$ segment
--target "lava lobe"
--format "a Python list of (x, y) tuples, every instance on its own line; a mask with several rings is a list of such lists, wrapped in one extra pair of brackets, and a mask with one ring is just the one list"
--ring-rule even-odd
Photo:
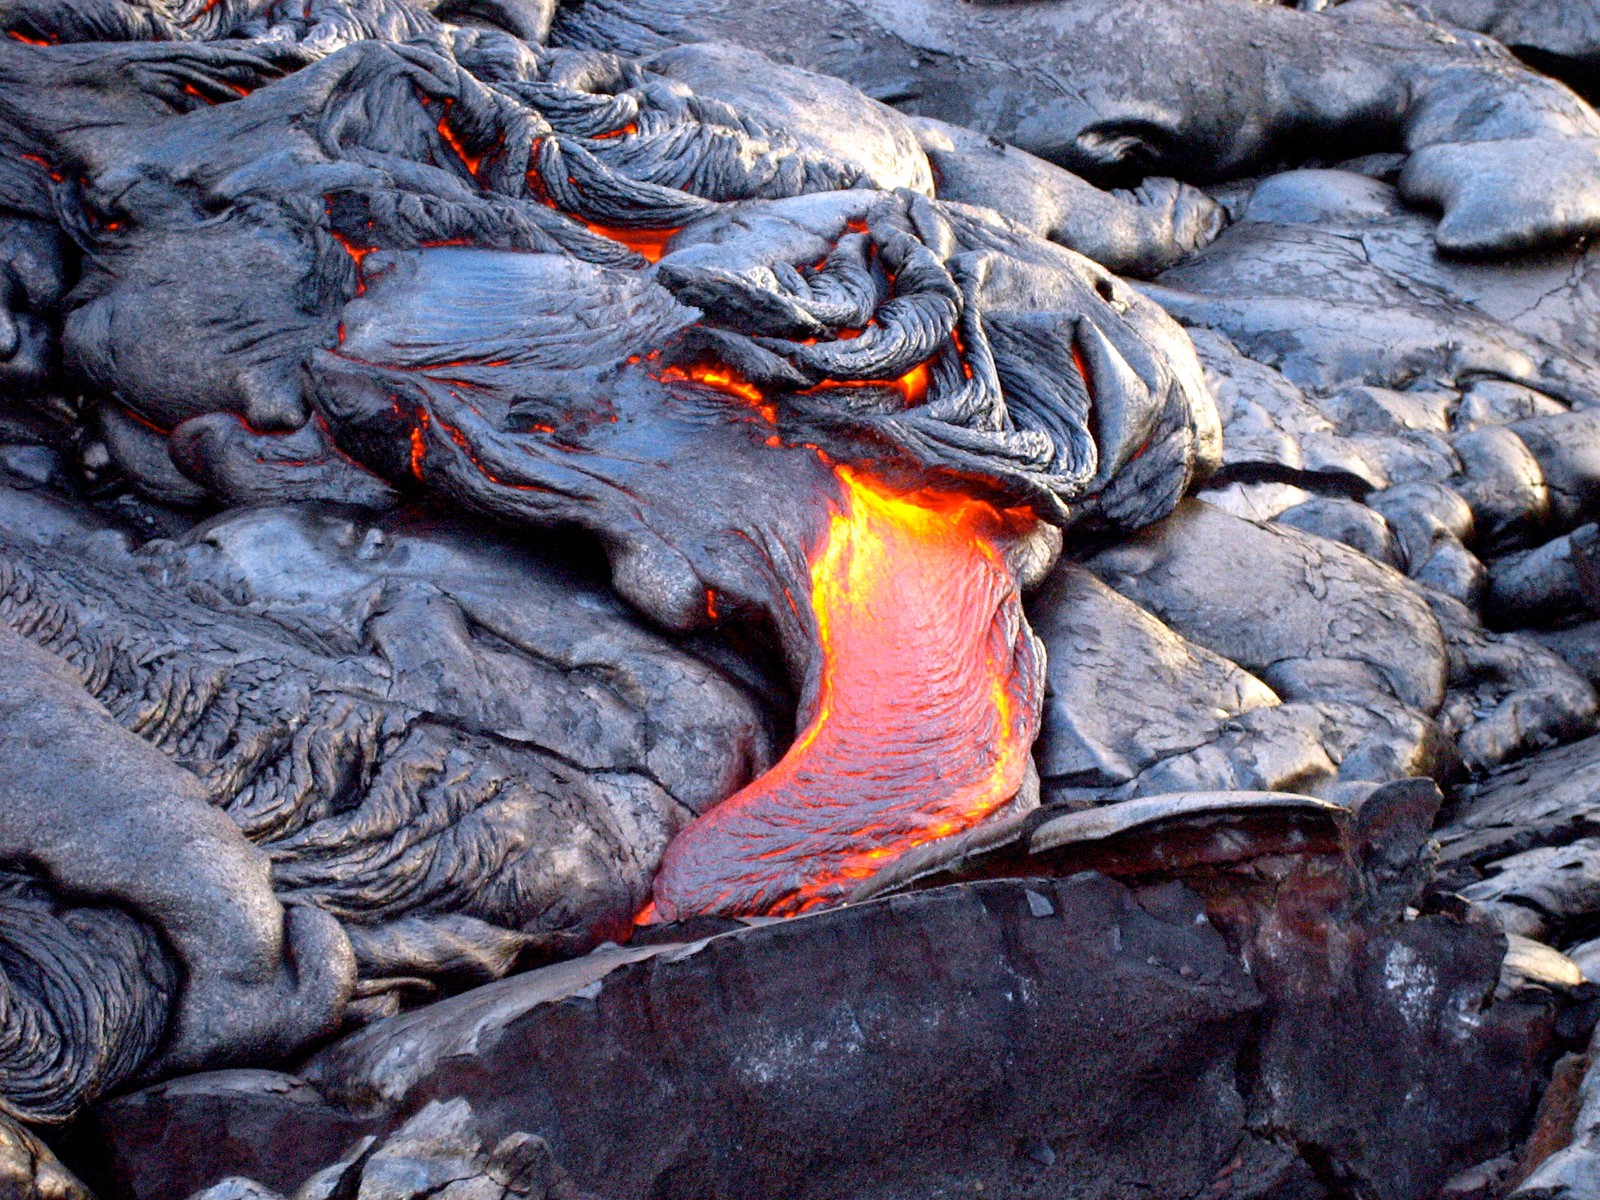
[(1043, 657), (1023, 618), (1017, 581), (1001, 552), (1005, 537), (1033, 518), (965, 496), (928, 490), (899, 496), (865, 475), (842, 466), (836, 469), (843, 497), (830, 511), (825, 534), (809, 555), (812, 607), (818, 638), (819, 676), (809, 720), (787, 754), (773, 769), (693, 823), (670, 844), (655, 884), (655, 901), (642, 920), (672, 920), (695, 914), (791, 915), (844, 898), (857, 883), (912, 847), (969, 829), (1010, 802), (1021, 788), (1041, 713)]

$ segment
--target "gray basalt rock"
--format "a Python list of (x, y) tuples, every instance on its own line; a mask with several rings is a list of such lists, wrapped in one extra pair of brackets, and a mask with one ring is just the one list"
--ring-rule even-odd
[[(1472, 913), (1406, 916), (1428, 871), (1427, 835), (1439, 793), (1417, 780), (1372, 790), (1351, 810), (1305, 797), (1223, 794), (1152, 798), (1052, 819), (1019, 837), (890, 885), (929, 888), (956, 872), (1034, 876), (941, 886), (682, 944), (607, 948), (376, 1024), (320, 1053), (301, 1073), (321, 1099), (248, 1101), (253, 1146), (352, 1142), (351, 1123), (380, 1139), (426, 1106), (463, 1097), (478, 1114), (484, 1146), (517, 1129), (542, 1138), (579, 1187), (602, 1195), (749, 1196), (804, 1194), (898, 1195), (945, 1186), (1008, 1196), (1120, 1195), (1124, 1187), (1183, 1195), (1228, 1178), (1239, 1196), (1316, 1195), (1316, 1181), (1346, 1180), (1375, 1197), (1424, 1200), (1452, 1174), (1505, 1153), (1532, 1103), (1562, 1002), (1557, 992), (1522, 985), (1489, 1004), (1504, 976), (1499, 932)], [(244, 1171), (249, 1152), (197, 1134), (229, 1088), (200, 1078), (103, 1104), (94, 1116), (93, 1153), (130, 1198), (176, 1197)], [(151, 1129), (202, 1149), (165, 1172), (135, 1172)], [(1084, 869), (1097, 866), (1137, 886), (1132, 891)], [(709, 1001), (736, 985), (739, 1004)], [(955, 1020), (945, 990), (962, 995)], [(296, 1183), (266, 1176), (284, 1194)]]
[[(1590, 0), (1428, 0), (1407, 5), (1433, 20), (1490, 35), (1541, 68), (1591, 93), (1600, 73), (1600, 9)], [(1300, 0), (1299, 8), (1323, 8), (1327, 0)]]
[(1344, 497), (1318, 496), (1305, 500), (1278, 513), (1274, 519), (1278, 522), (1328, 540), (1337, 541), (1356, 549), (1374, 560), (1391, 566), (1400, 567), (1404, 561), (1393, 529), (1383, 515), (1374, 508)]
[[(1423, 589), (1343, 544), (1308, 535), (1281, 523), (1262, 525), (1190, 500), (1166, 521), (1093, 557), (1087, 565), (1107, 583), (1181, 635), (1257, 674), (1286, 704), (1317, 707), (1316, 719), (1300, 726), (1318, 743), (1342, 778), (1380, 781), (1417, 773), (1447, 777), (1455, 765), (1446, 738), (1475, 770), (1592, 730), (1598, 707), (1592, 687), (1554, 655), (1524, 638), (1487, 632), (1471, 611), (1445, 594)], [(1204, 775), (1153, 780), (1143, 791), (1282, 786), (1256, 777)], [(1289, 719), (1290, 713), (1273, 709), (1235, 723)]]
[(1439, 620), (1450, 654), (1450, 692), (1440, 716), (1442, 726), (1455, 740), (1464, 763), (1477, 774), (1520, 756), (1578, 738), (1593, 730), (1600, 707), (1593, 686), (1555, 654), (1531, 639), (1518, 634), (1489, 632), (1465, 604), (1431, 589), (1424, 593)]
[[(470, 1105), (463, 1098), (448, 1102), (432, 1101), (380, 1143), (371, 1137), (359, 1140), (336, 1162), (320, 1170), (295, 1191), (293, 1200), (325, 1200), (354, 1193), (366, 1200), (424, 1200), (438, 1195), (443, 1200), (583, 1200), (554, 1161), (545, 1140), (522, 1133), (510, 1134), (491, 1147), (485, 1146)], [(285, 1200), (255, 1180), (236, 1175), (195, 1193), (192, 1200)]]
[[(1487, 878), (1462, 889), (1462, 894), (1507, 916), (1507, 923), (1537, 936), (1555, 937), (1561, 929), (1600, 910), (1600, 839), (1585, 838), (1561, 845), (1530, 849), (1489, 864)], [(1508, 914), (1508, 908), (1524, 910), (1523, 914)]]
[[(1552, 946), (1590, 936), (1600, 909), (1588, 777), (1597, 709), (1589, 616), (1600, 468), (1592, 248), (1563, 245), (1600, 229), (1600, 115), (1488, 42), (1365, 0), (1317, 16), (1239, 0), (1048, 0), (1028, 5), (692, 0), (1, 1), (0, 275), (0, 1173), (41, 1200), (77, 1199), (30, 1132), (95, 1107), (66, 1145), (110, 1198), (358, 1200), (930, 1196), (1422, 1200), (1511, 1156), (1549, 1062), (1592, 1018), (1593, 990)], [(873, 829), (825, 778), (804, 793), (845, 811), (799, 836), (807, 805), (725, 805), (836, 713), (869, 724), (838, 692), (818, 557), (863, 478), (948, 516), (929, 488), (1004, 527), (977, 547), (1000, 599), (978, 601), (976, 662), (1016, 687), (984, 690), (1020, 776), (969, 830), (923, 799), (974, 755), (958, 737), (905, 792), (909, 855), (858, 845)], [(835, 857), (850, 866), (811, 899), (856, 901), (786, 923), (679, 912), (774, 912)], [(1355, 170), (1299, 170), (1202, 194), (1195, 182), (1378, 149)], [(1446, 887), (1428, 890), (1437, 790), (1472, 774), (1442, 833)], [(944, 620), (909, 587), (890, 600), (911, 624)], [(937, 663), (889, 696), (910, 712)], [(721, 810), (723, 839), (684, 850)]]
[[(10, 671), (28, 663), (27, 694), (78, 695), (75, 730), (109, 763), (114, 745), (143, 765), (126, 770), (172, 806), (171, 835), (153, 831), (125, 847), (127, 877), (140, 880), (141, 916), (160, 924), (175, 884), (140, 871), (166, 835), (248, 856), (296, 922), (337, 915), (351, 931), (327, 930), (337, 946), (352, 940), (363, 983), (356, 1013), (379, 1015), (419, 988), (498, 977), (520, 960), (576, 952), (628, 929), (671, 834), (771, 761), (764, 715), (728, 676), (649, 631), (595, 583), (527, 552), (437, 520), (398, 517), (383, 525), (329, 511), (269, 509), (240, 512), (201, 526), (181, 541), (130, 550), (108, 535), (84, 535), (50, 548), (8, 534), (0, 560), (0, 607)], [(148, 934), (116, 914), (68, 911), (64, 950), (123, 964), (103, 982), (63, 964), (56, 987), (83, 991), (81, 1021), (59, 1000), (47, 1007), (65, 1025), (44, 1042), (24, 1039), (6, 1065), (6, 1094), (29, 1114), (55, 1116), (133, 1071), (161, 1040), (172, 983)], [(336, 1025), (349, 991), (335, 951), (299, 944), (308, 1021), (321, 1030)], [(218, 947), (242, 954), (254, 938), (199, 926), (185, 966), (202, 981)], [(28, 998), (30, 970), (45, 969), (44, 942), (18, 942), (17, 1003)], [(248, 890), (221, 880), (207, 894), (220, 911)], [(60, 1072), (35, 1100), (23, 1080), (49, 1063)], [(206, 843), (176, 819), (181, 812), (204, 814)], [(119, 785), (123, 817), (138, 812)], [(92, 949), (98, 927), (113, 948)], [(255, 1056), (287, 1050), (246, 1044)]]
[(1476, 867), (1544, 846), (1560, 846), (1600, 834), (1600, 740), (1593, 737), (1531, 757), (1465, 787), (1447, 822), (1440, 830), (1441, 864), (1447, 869), (1458, 865)]
[[(1365, 223), (1282, 224), (1259, 221), (1237, 223), (1191, 260), (1167, 272), (1144, 289), (1188, 325), (1221, 331), (1236, 347), (1281, 371), (1292, 383), (1309, 392), (1328, 394), (1359, 386), (1456, 390), (1484, 378), (1530, 387), (1566, 404), (1589, 405), (1600, 392), (1600, 377), (1575, 343), (1536, 325), (1528, 331), (1429, 277), (1408, 258), (1392, 265), (1364, 250)], [(1564, 255), (1557, 281), (1566, 279), (1573, 255)], [(1520, 281), (1522, 269), (1505, 272)]]
[(1176, 631), (1246, 669), (1256, 671), (1286, 699), (1312, 698), (1321, 679), (1360, 698), (1382, 696), (1429, 714), (1443, 701), (1448, 666), (1439, 627), (1423, 598), (1397, 574), (1344, 547), (1285, 528), (1240, 520), (1192, 500), (1164, 523), (1092, 558), (1088, 565), (1098, 576)]
[(1600, 594), (1594, 562), (1600, 529), (1590, 523), (1528, 551), (1514, 552), (1496, 558), (1487, 574), (1487, 591), (1483, 601), (1487, 618), (1501, 627), (1553, 625), (1568, 618), (1591, 615), (1600, 605)]
[(1104, 803), (1183, 790), (1299, 791), (1318, 794), (1353, 778), (1379, 782), (1420, 772), (1448, 772), (1451, 756), (1419, 718), (1391, 705), (1386, 716), (1327, 694), (1285, 703), (1261, 680), (1181, 636), (1078, 565), (1062, 564), (1035, 596), (1029, 608), (1048, 653), (1050, 691), (1036, 754), (1047, 803)]
[[(62, 303), (61, 382), (92, 391), (93, 457), (162, 507), (303, 500), (373, 512), (424, 496), (500, 525), (587, 530), (609, 560), (611, 587), (657, 625), (687, 635), (732, 619), (773, 646), (808, 722), (822, 704), (824, 654), (807, 558), (842, 503), (848, 464), (907, 489), (939, 485), (999, 503), (1019, 533), (999, 561), (1008, 602), (993, 616), (1017, 654), (1019, 764), (1034, 730), (1034, 642), (1020, 615), (1019, 585), (1043, 575), (1068, 523), (1105, 534), (1161, 516), (1218, 458), (1218, 424), (1187, 340), (1160, 309), (1095, 264), (984, 209), (919, 193), (921, 144), (886, 110), (876, 149), (841, 156), (838, 128), (800, 137), (779, 126), (799, 111), (751, 93), (751, 115), (628, 58), (527, 45), (510, 15), (463, 27), (417, 5), (350, 3), (315, 11), (229, 2), (213, 13), (14, 8), (0, 58), (9, 187), (77, 244), (77, 278)], [(78, 865), (74, 889), (124, 903), (177, 948), (184, 973), (164, 1069), (274, 1059), (352, 1016), (368, 1020), (441, 979), (494, 976), (528, 955), (568, 954), (629, 927), (669, 838), (770, 764), (766, 722), (714, 671), (622, 618), (620, 642), (597, 610), (624, 615), (603, 589), (560, 578), (530, 596), (459, 535), (445, 547), (326, 509), (295, 522), (235, 514), (143, 554), (44, 547), (16, 553), (17, 632), (73, 663), (24, 693), (30, 721), (63, 720), (78, 747), (101, 737), (142, 763), (133, 812), (175, 811), (205, 833), (150, 832)], [(28, 786), (7, 791), (7, 852), (60, 870), (76, 825), (57, 806), (41, 831), (45, 778), (66, 760), (40, 751), (21, 764)], [(117, 772), (82, 755), (60, 796), (100, 824)], [(874, 106), (826, 81), (789, 81), (836, 105), (835, 126)], [(727, 62), (684, 52), (673, 67), (727, 88)], [(1000, 803), (1032, 803), (1025, 764)], [(186, 891), (179, 842), (206, 866)], [(730, 891), (711, 870), (706, 904)]]
[[(1535, 560), (1490, 568), (1489, 614), (1502, 623), (1552, 619), (1583, 610), (1562, 537), (1592, 516), (1592, 469), (1585, 464), (1587, 413), (1568, 410), (1592, 402), (1593, 378), (1555, 348), (1588, 350), (1587, 251), (1562, 252), (1521, 264), (1466, 264), (1439, 255), (1421, 218), (1403, 212), (1384, 184), (1343, 171), (1299, 171), (1273, 177), (1250, 192), (1238, 222), (1210, 251), (1164, 278), (1212, 298), (1157, 291), (1173, 309), (1204, 326), (1196, 344), (1221, 387), (1231, 473), (1280, 479), (1329, 493), (1358, 494), (1387, 518), (1403, 549), (1402, 566), (1414, 579), (1474, 606), (1486, 586), (1485, 560), (1531, 550)], [(1393, 312), (1422, 313), (1439, 305), (1459, 311), (1454, 330), (1477, 329), (1468, 345), (1443, 335), (1436, 352), (1408, 340)], [(1273, 306), (1300, 304), (1310, 291), (1332, 304), (1310, 330), (1271, 335)], [(1360, 360), (1356, 377), (1407, 389), (1351, 388), (1348, 368)], [(1386, 311), (1357, 332), (1362, 309), (1381, 296)], [(1284, 371), (1282, 378), (1232, 353), (1240, 346)], [(1329, 319), (1341, 324), (1341, 333), (1328, 339)]]
[(1529, 631), (1528, 636), (1554, 652), (1576, 671), (1592, 682), (1600, 682), (1600, 622), (1586, 621), (1553, 629)]
[(1076, 564), (1063, 564), (1030, 600), (1032, 626), (1047, 648), (1049, 699), (1035, 757), (1045, 786), (1110, 787), (1125, 783), (1156, 762), (1217, 739), (1224, 725), (1243, 714), (1280, 702), (1266, 685), (1223, 658), (1188, 642)]
[[(1386, 112), (1389, 149), (1411, 151), (1403, 188), (1411, 201), (1445, 208), (1438, 240), (1452, 250), (1487, 253), (1522, 250), (1585, 232), (1597, 215), (1584, 190), (1592, 184), (1600, 119), (1568, 90), (1519, 67), (1509, 54), (1485, 40), (1451, 35), (1392, 6), (1362, 0), (1320, 18), (1237, 0), (1143, 0), (1131, 21), (1126, 4), (1054, 2), (996, 9), (953, 7), (928, 0), (901, 0), (867, 9), (782, 3), (729, 5), (710, 0), (653, 0), (646, 4), (590, 0), (561, 9), (551, 36), (559, 44), (637, 53), (684, 42), (731, 41), (848, 81), (878, 99), (986, 134), (1100, 179), (1159, 171), (1193, 179), (1234, 177), (1294, 155), (1300, 121), (1319, 127), (1318, 154), (1371, 152), (1372, 112)], [(1065, 76), (1081, 81), (1069, 90), (1047, 81)], [(1120, 53), (1104, 53), (1113, 37)]]
[[(1095, 556), (1087, 564), (1100, 578), (1182, 636), (1258, 675), (1280, 698), (1292, 705), (1335, 706), (1325, 712), (1304, 712), (1306, 730), (1336, 770), (1348, 759), (1347, 778), (1379, 780), (1443, 769), (1443, 741), (1431, 722), (1443, 702), (1449, 662), (1439, 627), (1422, 596), (1398, 574), (1345, 547), (1280, 525), (1263, 525), (1233, 517), (1191, 500), (1166, 522)], [(1171, 775), (1168, 790), (1208, 786), (1210, 779)], [(1218, 787), (1249, 787), (1249, 780), (1212, 777)], [(1320, 717), (1337, 715), (1329, 727), (1343, 731), (1325, 737)], [(1263, 710), (1258, 719), (1289, 717), (1274, 710)], [(1250, 757), (1248, 737), (1235, 753)], [(1268, 734), (1268, 742), (1281, 742), (1282, 734)]]
[[(1240, 223), (1300, 228), (1358, 242), (1374, 274), (1424, 286), (1545, 344), (1592, 357), (1596, 336), (1586, 316), (1593, 304), (1596, 259), (1592, 248), (1582, 245), (1511, 259), (1465, 259), (1440, 252), (1433, 239), (1433, 222), (1424, 214), (1406, 211), (1392, 185), (1345, 169), (1296, 170), (1269, 177), (1251, 190), (1240, 207)], [(1504, 382), (1488, 378), (1474, 381), (1487, 417), (1503, 423), (1495, 414), (1521, 408), (1520, 417), (1539, 415), (1527, 407), (1549, 405), (1549, 399), (1505, 390)], [(1464, 427), (1459, 413), (1452, 426)]]

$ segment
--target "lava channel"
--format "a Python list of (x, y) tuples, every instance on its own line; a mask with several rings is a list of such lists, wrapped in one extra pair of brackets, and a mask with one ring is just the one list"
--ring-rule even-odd
[(1018, 584), (1000, 548), (1017, 531), (1014, 516), (970, 497), (927, 491), (902, 497), (842, 465), (835, 470), (843, 493), (809, 559), (818, 662), (809, 721), (787, 754), (770, 771), (687, 827), (668, 847), (643, 924), (696, 915), (791, 915), (844, 899), (865, 879), (911, 848), (970, 829), (1006, 806), (1022, 787), (1042, 707), (1043, 656), (1023, 616)]

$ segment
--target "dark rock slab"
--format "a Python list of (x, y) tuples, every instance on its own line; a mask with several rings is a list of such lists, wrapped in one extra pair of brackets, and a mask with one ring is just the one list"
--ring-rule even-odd
[[(326, 1103), (316, 1089), (295, 1076), (268, 1070), (229, 1070), (194, 1075), (156, 1085), (92, 1109), (78, 1138), (75, 1157), (98, 1192), (104, 1197), (184, 1197), (229, 1175), (249, 1177), (276, 1191), (291, 1191), (317, 1170), (336, 1160), (364, 1131), (363, 1123)], [(225, 1172), (214, 1169), (219, 1162), (228, 1164)]]
[[(866, 885), (893, 894), (794, 920), (751, 925), (698, 941), (608, 948), (378, 1023), (321, 1052), (300, 1073), (322, 1100), (271, 1110), (260, 1143), (327, 1146), (390, 1133), (432, 1101), (468, 1100), (488, 1146), (517, 1131), (543, 1139), (578, 1189), (611, 1198), (924, 1197), (978, 1193), (1002, 1197), (1230, 1196), (1235, 1200), (1301, 1200), (1347, 1194), (1382, 1200), (1430, 1200), (1446, 1182), (1513, 1151), (1531, 1116), (1558, 1038), (1580, 1034), (1568, 1017), (1585, 985), (1571, 962), (1526, 943), (1513, 964), (1497, 926), (1457, 897), (1418, 900), (1431, 869), (1430, 831), (1440, 795), (1428, 779), (1349, 790), (1347, 806), (1287, 794), (1194, 794), (1148, 798), (1084, 812), (1028, 816), (982, 838), (966, 837)], [(118, 1182), (130, 1200), (182, 1200), (197, 1185), (242, 1172), (198, 1101), (171, 1090), (156, 1102), (145, 1092), (100, 1108), (93, 1151), (112, 1163), (140, 1153), (158, 1110), (161, 1134), (187, 1157), (182, 1187), (152, 1177)]]
[[(1039, 820), (996, 845), (959, 847), (942, 865), (929, 852), (916, 871), (907, 863), (881, 887), (945, 881), (962, 873), (1060, 873), (1099, 869), (1137, 887), (1145, 906), (1204, 920), (1222, 931), (1266, 997), (1241, 1082), (1251, 1103), (1251, 1132), (1290, 1139), (1300, 1160), (1330, 1191), (1386, 1199), (1431, 1197), (1451, 1176), (1510, 1150), (1543, 1085), (1546, 1051), (1558, 1033), (1574, 987), (1532, 986), (1530, 954), (1512, 965), (1515, 986), (1503, 987), (1506, 940), (1495, 925), (1468, 905), (1417, 916), (1413, 907), (1432, 872), (1430, 831), (1440, 798), (1434, 784), (1419, 778), (1352, 793), (1349, 807), (1284, 793), (1198, 793), (1150, 797)], [(1571, 975), (1568, 986), (1580, 982), (1575, 967), (1551, 951)]]
[[(518, 1131), (486, 1146), (469, 1102), (459, 1099), (431, 1102), (382, 1142), (371, 1136), (360, 1139), (337, 1161), (318, 1171), (296, 1191), (292, 1200), (333, 1200), (337, 1197), (358, 1196), (362, 1200), (580, 1200), (584, 1200), (555, 1162), (545, 1140)], [(235, 1176), (200, 1191), (190, 1200), (284, 1200), (283, 1196), (250, 1179)]]
[(1351, 812), (1343, 805), (1291, 793), (1259, 792), (1188, 792), (1141, 797), (1086, 810), (1041, 809), (1008, 823), (937, 841), (911, 851), (862, 884), (852, 898), (858, 901), (915, 888), (924, 889), (973, 880), (1042, 875), (1064, 877), (1088, 870), (1138, 882), (1196, 876), (1214, 869), (1245, 870), (1257, 858), (1288, 855), (1314, 855), (1344, 858)]
[(1315, 927), (1292, 904), (1257, 928), (1247, 950), (1253, 976), (1271, 999), (1258, 1044), (1257, 1119), (1269, 1128), (1290, 1130), (1304, 1157), (1350, 1187), (1353, 1194), (1393, 1199), (1430, 1196), (1454, 1173), (1508, 1150), (1544, 1084), (1544, 1054), (1554, 1031), (1554, 1010), (1541, 1002), (1490, 1002), (1502, 951), (1497, 937), (1448, 916), (1428, 916), (1381, 929), (1361, 924)]
[[(1201, 1192), (1234, 1157), (1246, 1114), (1233, 1075), (1259, 997), (1215, 929), (1185, 913), (1149, 913), (1126, 888), (1098, 875), (1070, 879), (989, 881), (885, 899), (682, 945), (612, 950), (503, 981), (420, 1011), (381, 1022), (319, 1054), (303, 1072), (331, 1103), (359, 1115), (363, 1132), (387, 1133), (433, 1099), (468, 1098), (488, 1143), (517, 1130), (543, 1137), (580, 1189), (611, 1197), (927, 1197), (947, 1190), (1005, 1197), (1179, 1197)], [(243, 1150), (218, 1137), (206, 1118), (211, 1097), (167, 1091), (157, 1102), (144, 1092), (101, 1109), (98, 1142), (109, 1162), (185, 1160), (165, 1178), (124, 1173), (108, 1191), (135, 1200), (173, 1200), (244, 1169)], [(354, 1131), (324, 1104), (278, 1104), (257, 1143), (326, 1145)], [(156, 1127), (183, 1153), (147, 1154)]]

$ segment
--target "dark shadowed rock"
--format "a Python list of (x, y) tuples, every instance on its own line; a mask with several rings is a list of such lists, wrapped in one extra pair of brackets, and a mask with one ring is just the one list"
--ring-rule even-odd
[[(1527, 950), (1503, 971), (1504, 938), (1472, 909), (1407, 914), (1428, 871), (1428, 832), (1439, 794), (1426, 780), (1369, 790), (1353, 809), (1294, 795), (1158, 797), (1052, 819), (968, 861), (977, 872), (1033, 873), (911, 892), (687, 943), (615, 948), (509, 979), (372, 1026), (319, 1053), (292, 1083), (280, 1076), (243, 1090), (254, 1145), (316, 1147), (325, 1162), (359, 1135), (386, 1136), (430, 1103), (464, 1098), (477, 1114), (483, 1147), (518, 1131), (543, 1139), (579, 1188), (609, 1197), (909, 1197), (976, 1192), (1005, 1197), (1197, 1195), (1308, 1200), (1331, 1188), (1386, 1200), (1428, 1200), (1449, 1178), (1507, 1153), (1531, 1112), (1563, 1006), (1584, 984), (1568, 960)], [(102, 1105), (85, 1156), (110, 1164), (129, 1200), (173, 1200), (247, 1169), (239, 1149), (212, 1134), (228, 1080), (203, 1077)], [(182, 1151), (183, 1170), (125, 1171), (155, 1132)]]
[[(1233, 1072), (1258, 996), (1215, 931), (1188, 912), (1147, 912), (1125, 888), (1097, 875), (1064, 880), (1007, 881), (957, 886), (750, 928), (695, 944), (610, 951), (517, 977), (375, 1026), (319, 1054), (302, 1073), (335, 1105), (358, 1114), (365, 1130), (383, 1134), (433, 1099), (468, 1098), (488, 1143), (516, 1130), (543, 1137), (579, 1187), (610, 1197), (924, 1197), (948, 1187), (1014, 1197), (1192, 1195), (1232, 1159), (1245, 1119)], [(194, 1122), (213, 1109), (214, 1088), (193, 1099), (169, 1090), (160, 1102), (162, 1128), (188, 1146), (183, 1178), (117, 1178), (129, 1200), (183, 1199), (196, 1187), (242, 1171), (234, 1152)], [(98, 1117), (99, 1147), (108, 1162), (127, 1162), (150, 1132), (151, 1102), (139, 1094), (106, 1107)], [(255, 1132), (262, 1144), (338, 1142), (348, 1129), (323, 1106), (276, 1104), (273, 1128)]]
[(227, 1161), (229, 1174), (248, 1177), (271, 1191), (289, 1192), (337, 1158), (365, 1131), (362, 1123), (330, 1105), (305, 1080), (275, 1071), (248, 1069), (197, 1074), (146, 1088), (92, 1111), (77, 1139), (86, 1148), (79, 1154), (93, 1185), (106, 1196), (182, 1196), (219, 1181), (221, 1176), (206, 1169), (211, 1162)]
[(1536, 953), (1524, 953), (1504, 978), (1505, 940), (1490, 920), (1463, 905), (1459, 914), (1407, 912), (1432, 871), (1429, 832), (1440, 797), (1430, 781), (1406, 780), (1368, 791), (1352, 809), (1301, 796), (1227, 793), (1151, 797), (1055, 817), (1001, 845), (957, 855), (942, 867), (927, 861), (919, 878), (903, 862), (891, 887), (937, 883), (962, 874), (1101, 871), (1138, 886), (1144, 906), (1216, 925), (1235, 949), (1266, 998), (1244, 1074), (1252, 1130), (1288, 1135), (1322, 1183), (1389, 1200), (1429, 1196), (1452, 1175), (1509, 1150), (1543, 1083), (1544, 1057), (1579, 979), (1574, 965), (1551, 951), (1566, 973), (1552, 972)]
[[(554, 1160), (544, 1139), (518, 1132), (487, 1145), (469, 1102), (459, 1098), (451, 1101), (432, 1101), (381, 1142), (369, 1135), (358, 1140), (335, 1162), (317, 1171), (294, 1193), (293, 1200), (327, 1200), (356, 1194), (363, 1200), (425, 1200), (437, 1196), (445, 1200), (584, 1200)], [(192, 1200), (283, 1200), (282, 1196), (253, 1180), (235, 1175), (196, 1193)]]
[(1568, 1128), (1568, 1143), (1540, 1163), (1511, 1193), (1512, 1200), (1593, 1200), (1600, 1195), (1600, 1033), (1596, 1034), (1589, 1047), (1589, 1068), (1575, 1096), (1577, 1110)]

